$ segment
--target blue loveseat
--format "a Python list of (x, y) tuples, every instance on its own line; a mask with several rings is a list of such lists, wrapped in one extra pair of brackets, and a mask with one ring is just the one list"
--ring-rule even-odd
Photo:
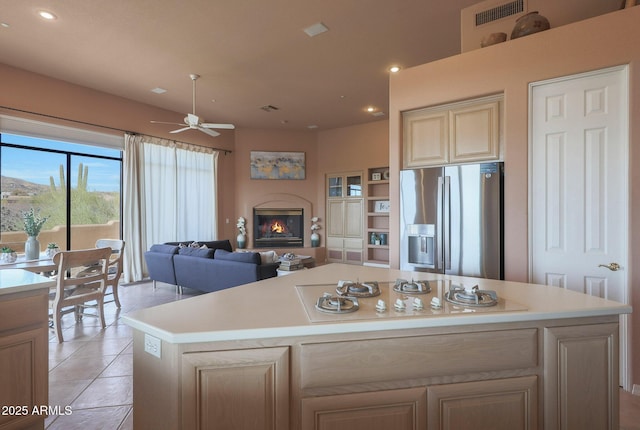
[(154, 288), (157, 281), (207, 292), (220, 290), (276, 276), (279, 263), (263, 263), (260, 254), (255, 252), (232, 252), (231, 243), (227, 240), (197, 243), (203, 247), (188, 246), (193, 242), (180, 242), (153, 245), (145, 254), (145, 258), (150, 277), (154, 282)]

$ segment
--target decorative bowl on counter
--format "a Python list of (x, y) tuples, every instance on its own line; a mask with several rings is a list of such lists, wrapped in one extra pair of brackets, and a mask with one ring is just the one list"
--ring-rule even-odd
[(538, 13), (538, 11), (533, 11), (518, 18), (511, 34), (511, 39), (515, 39), (521, 37), (547, 30), (551, 27), (548, 19)]
[(10, 248), (2, 248), (1, 252), (0, 253), (0, 263), (8, 264), (10, 263), (14, 263), (17, 259), (17, 255), (15, 251), (14, 251)]

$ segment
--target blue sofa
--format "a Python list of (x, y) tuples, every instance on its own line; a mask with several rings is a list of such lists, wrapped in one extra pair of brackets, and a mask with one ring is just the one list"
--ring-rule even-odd
[[(187, 246), (182, 246), (177, 242), (154, 245), (144, 254), (150, 277), (154, 282), (158, 281), (176, 285), (180, 288), (185, 287), (207, 292), (220, 290), (276, 276), (279, 263), (262, 263), (261, 254), (254, 252), (246, 252), (234, 253), (228, 240), (204, 242), (197, 243), (207, 246), (202, 248)], [(183, 242), (184, 245), (192, 242)]]

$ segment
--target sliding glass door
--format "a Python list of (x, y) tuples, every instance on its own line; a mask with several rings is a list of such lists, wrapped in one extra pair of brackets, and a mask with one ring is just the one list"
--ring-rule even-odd
[(5, 244), (11, 243), (20, 253), (26, 239), (22, 214), (32, 208), (47, 220), (39, 236), (42, 251), (50, 243), (55, 243), (62, 249), (81, 249), (95, 246), (97, 238), (120, 238), (121, 198), (121, 151), (92, 146), (20, 136), (2, 134), (0, 138), (0, 166), (1, 182), (0, 243)]

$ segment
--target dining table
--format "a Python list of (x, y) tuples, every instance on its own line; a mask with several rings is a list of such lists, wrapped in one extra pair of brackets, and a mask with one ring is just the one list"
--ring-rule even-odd
[(27, 260), (24, 254), (19, 254), (15, 262), (10, 263), (0, 262), (0, 270), (9, 269), (22, 269), (36, 273), (46, 273), (55, 271), (57, 266), (53, 262), (52, 258), (43, 253), (41, 253), (39, 258), (34, 260)]

